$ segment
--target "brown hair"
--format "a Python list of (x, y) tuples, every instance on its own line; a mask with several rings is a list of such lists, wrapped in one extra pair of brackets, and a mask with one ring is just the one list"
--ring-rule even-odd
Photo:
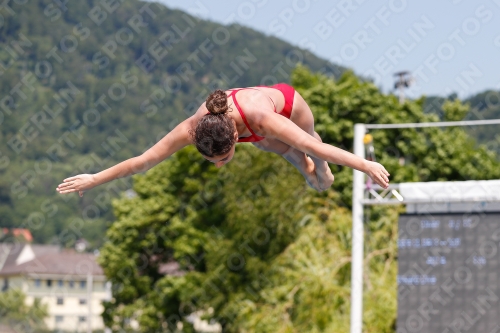
[(210, 94), (206, 100), (206, 107), (210, 113), (203, 116), (198, 123), (192, 135), (193, 140), (196, 147), (200, 153), (206, 156), (211, 157), (223, 155), (230, 151), (236, 140), (234, 135), (236, 131), (233, 121), (227, 113), (229, 109), (227, 102), (227, 96), (225, 92), (221, 90), (216, 90)]

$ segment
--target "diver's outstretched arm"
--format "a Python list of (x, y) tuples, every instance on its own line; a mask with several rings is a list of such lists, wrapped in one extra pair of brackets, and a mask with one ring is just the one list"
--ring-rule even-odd
[(189, 132), (192, 127), (193, 121), (192, 117), (182, 122), (166, 135), (156, 144), (141, 155), (128, 159), (98, 173), (94, 174), (82, 174), (66, 178), (56, 189), (59, 193), (64, 194), (75, 192), (79, 192), (81, 197), (84, 191), (88, 190), (97, 186), (115, 179), (125, 177), (130, 175), (148, 170), (170, 156), (177, 151), (191, 143)]
[(273, 112), (261, 112), (257, 109), (253, 114), (254, 116), (253, 123), (256, 134), (279, 140), (289, 145), (306, 154), (334, 164), (346, 166), (364, 172), (383, 188), (387, 188), (389, 184), (389, 178), (390, 174), (387, 171), (381, 164), (363, 159), (347, 151), (325, 143), (322, 143), (304, 131), (290, 120)]

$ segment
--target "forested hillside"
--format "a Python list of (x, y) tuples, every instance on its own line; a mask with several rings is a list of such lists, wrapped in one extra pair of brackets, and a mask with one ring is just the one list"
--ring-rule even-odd
[(61, 243), (70, 246), (76, 238), (85, 237), (98, 247), (102, 241), (102, 234), (112, 217), (110, 200), (131, 186), (130, 181), (116, 181), (110, 187), (90, 192), (81, 199), (77, 195), (65, 196), (57, 195), (55, 188), (61, 180), (74, 174), (98, 171), (113, 164), (141, 153), (193, 112), (211, 89), (288, 82), (292, 70), (299, 61), (313, 70), (338, 75), (344, 70), (311, 54), (277, 39), (238, 25), (226, 26), (198, 19), (183, 12), (166, 8), (162, 5), (132, 0), (105, 2), (91, 0), (64, 2), (45, 0), (10, 2), (8, 7), (2, 8), (0, 21), (0, 141), (0, 227), (24, 226), (32, 230), (36, 241)]

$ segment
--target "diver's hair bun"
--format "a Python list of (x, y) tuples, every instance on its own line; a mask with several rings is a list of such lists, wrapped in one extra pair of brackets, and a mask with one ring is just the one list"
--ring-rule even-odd
[(218, 89), (213, 92), (207, 97), (206, 102), (206, 106), (209, 112), (214, 115), (220, 115), (225, 114), (227, 113), (229, 108), (228, 106), (226, 93), (222, 90)]

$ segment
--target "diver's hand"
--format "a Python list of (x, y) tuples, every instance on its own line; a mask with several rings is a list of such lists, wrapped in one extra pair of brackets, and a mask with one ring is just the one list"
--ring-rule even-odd
[(367, 167), (365, 172), (372, 180), (383, 188), (387, 188), (389, 185), (389, 178), (388, 178), (390, 175), (384, 167), (379, 163), (371, 161), (367, 161)]
[(82, 197), (85, 190), (88, 190), (96, 186), (94, 175), (90, 174), (82, 174), (64, 179), (63, 183), (59, 184), (56, 190), (61, 194), (65, 194), (75, 192), (79, 192), (80, 197)]

